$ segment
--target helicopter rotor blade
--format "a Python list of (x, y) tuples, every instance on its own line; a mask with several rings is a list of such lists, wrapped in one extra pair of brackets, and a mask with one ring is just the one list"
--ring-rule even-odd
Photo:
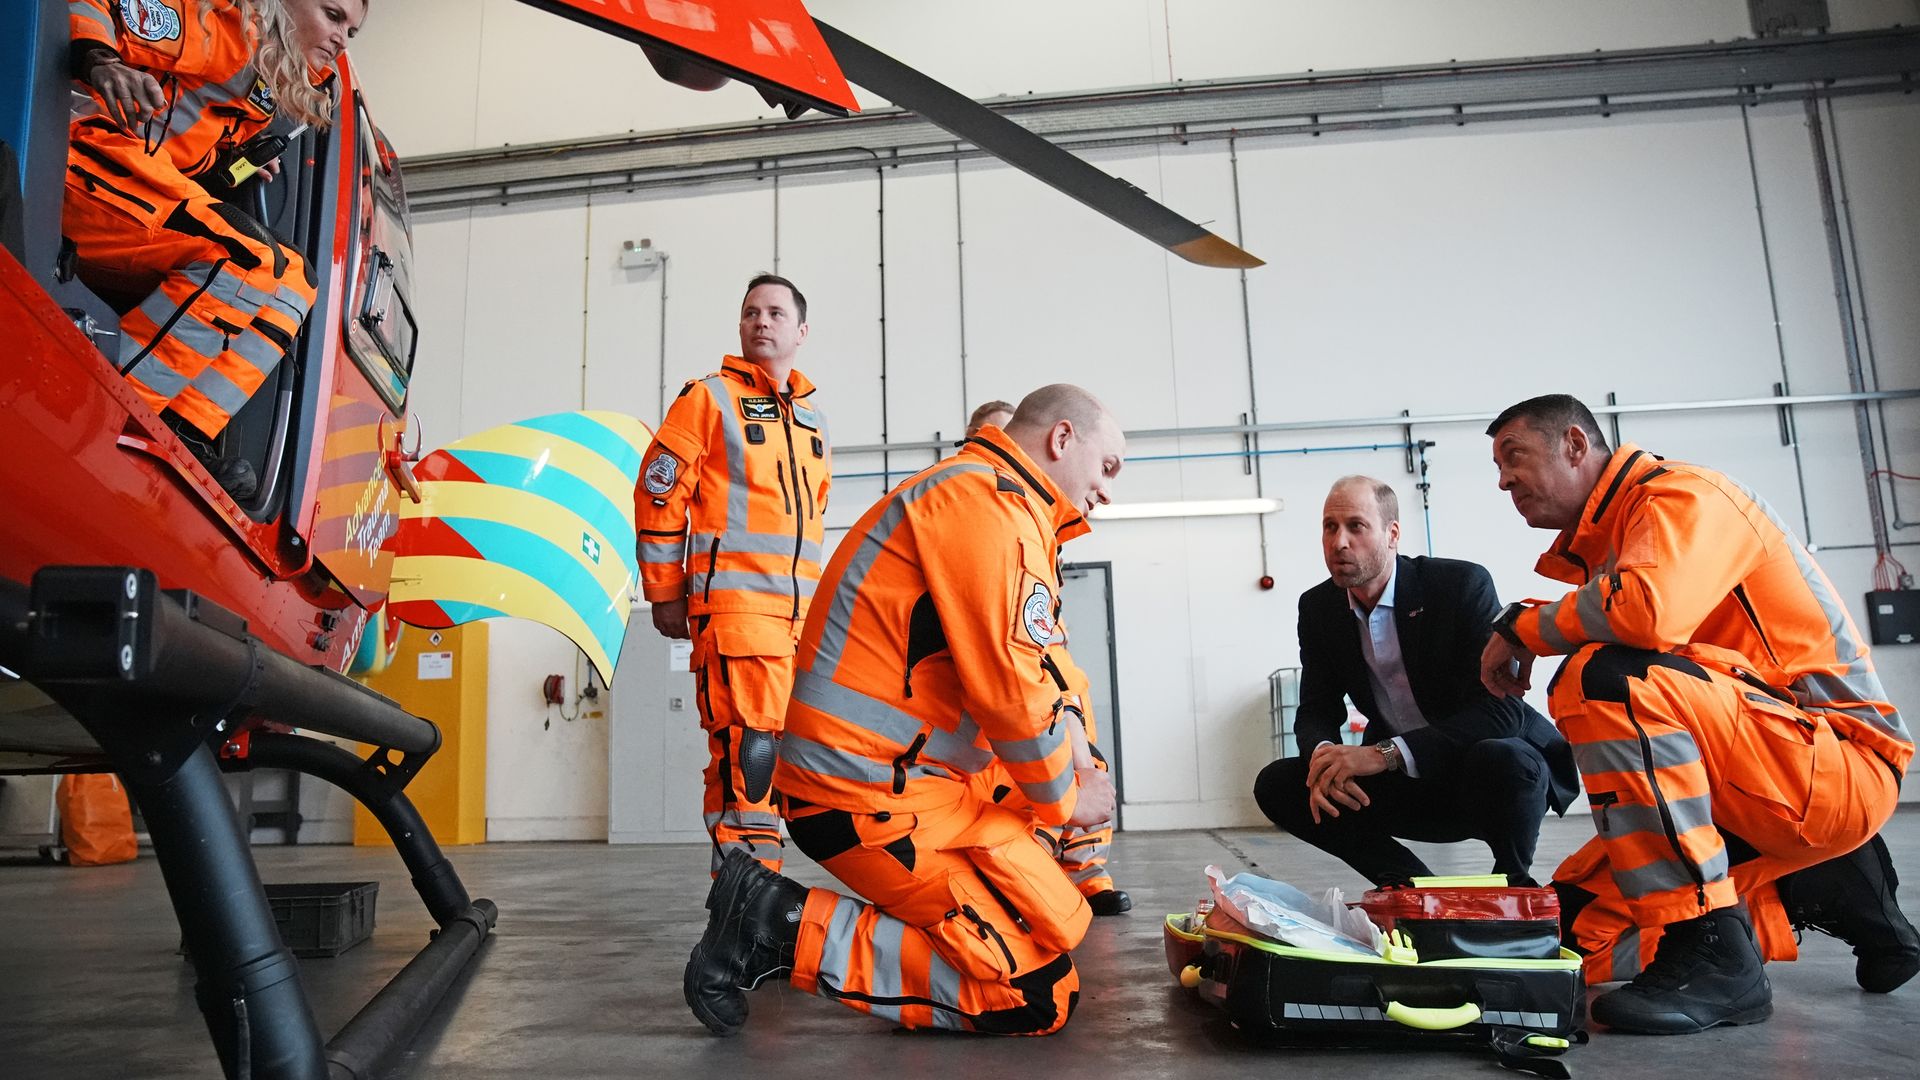
[(817, 18), (814, 22), (848, 80), (875, 93), (988, 152), (1190, 262), (1211, 267), (1248, 269), (1265, 262), (1152, 199), (1141, 189), (1098, 168), (1022, 126)]

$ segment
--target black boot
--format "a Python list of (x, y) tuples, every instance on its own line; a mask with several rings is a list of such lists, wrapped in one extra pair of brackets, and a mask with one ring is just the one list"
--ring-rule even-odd
[(1132, 907), (1131, 897), (1124, 891), (1109, 888), (1086, 898), (1095, 916), (1116, 916), (1130, 911)]
[(1742, 908), (1722, 908), (1698, 917), (1666, 926), (1653, 961), (1631, 982), (1593, 1000), (1591, 1018), (1617, 1031), (1644, 1034), (1689, 1034), (1724, 1024), (1740, 1025), (1762, 1022), (1772, 1014), (1770, 984), (1756, 946), (1748, 916)]
[(711, 888), (705, 905), (710, 913), (705, 933), (690, 955), (683, 981), (685, 999), (695, 1014), (716, 1035), (730, 1035), (744, 1023), (749, 1009), (743, 991), (757, 987), (765, 979), (791, 971), (801, 916), (808, 889), (767, 869), (742, 851), (730, 852)]
[(1840, 939), (1851, 945), (1856, 956), (1856, 981), (1862, 989), (1876, 993), (1892, 992), (1920, 972), (1920, 934), (1899, 908), (1895, 895), (1898, 882), (1885, 842), (1877, 835), (1851, 853), (1783, 877), (1777, 885), (1790, 921), (1799, 929), (1813, 929)]
[(259, 486), (258, 474), (253, 465), (245, 458), (223, 455), (215, 441), (207, 439), (189, 422), (170, 410), (162, 414), (162, 418), (235, 502), (245, 502), (257, 494)]

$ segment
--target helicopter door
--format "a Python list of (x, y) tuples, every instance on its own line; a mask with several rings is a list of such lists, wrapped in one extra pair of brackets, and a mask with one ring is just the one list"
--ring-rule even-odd
[(319, 505), (311, 537), (315, 556), (360, 605), (371, 608), (385, 600), (393, 558), (385, 543), (397, 526), (401, 499), (398, 455), (406, 423), (405, 407), (417, 340), (417, 325), (411, 306), (411, 240), (405, 195), (395, 154), (355, 94), (355, 107), (342, 115), (342, 142), (355, 150), (348, 182), (351, 186), (350, 238), (344, 264), (335, 264), (345, 276), (331, 398), (320, 453)]

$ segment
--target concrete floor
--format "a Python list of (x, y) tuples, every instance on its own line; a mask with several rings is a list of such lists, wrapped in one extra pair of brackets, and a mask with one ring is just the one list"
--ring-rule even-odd
[[(910, 1034), (783, 986), (755, 992), (748, 1027), (734, 1039), (713, 1039), (694, 1021), (681, 1000), (681, 966), (703, 923), (705, 849), (557, 844), (494, 845), (454, 850), (453, 857), (474, 895), (496, 899), (502, 919), (448, 1008), (433, 1018), (392, 1076), (412, 1078), (501, 1078), (679, 1076), (778, 1078), (969, 1075), (1241, 1078), (1302, 1069), (1321, 1080), (1417, 1069), (1423, 1078), (1502, 1075), (1490, 1056), (1456, 1051), (1380, 1054), (1253, 1047), (1169, 978), (1161, 952), (1161, 914), (1189, 908), (1204, 893), (1203, 866), (1250, 867), (1308, 888), (1360, 886), (1344, 867), (1290, 839), (1259, 830), (1121, 834), (1116, 845), (1115, 871), (1137, 904), (1132, 915), (1098, 920), (1075, 958), (1083, 973), (1083, 1000), (1065, 1032), (1043, 1041)], [(218, 1067), (193, 1001), (191, 968), (174, 951), (178, 936), (155, 862), (145, 855), (134, 865), (83, 870), (25, 864), (0, 866), (0, 1076), (16, 1079), (217, 1077)], [(1852, 984), (1852, 955), (1839, 942), (1809, 934), (1799, 963), (1775, 965), (1776, 1015), (1763, 1025), (1666, 1040), (1602, 1034), (1564, 1059), (1577, 1076), (1662, 1076), (1869, 1080), (1920, 1077), (1920, 981), (1886, 997), (1862, 994)], [(378, 927), (373, 940), (335, 959), (302, 961), (302, 973), (324, 1032), (335, 1031), (424, 941), (430, 923), (390, 852), (344, 847), (260, 848), (256, 852), (266, 881), (380, 880)], [(1920, 809), (1909, 809), (1886, 830), (1896, 861), (1914, 880), (1901, 897), (1910, 917), (1920, 916)], [(1587, 818), (1547, 821), (1538, 863), (1549, 868), (1592, 832)], [(1437, 871), (1481, 872), (1487, 860), (1479, 845), (1424, 849)], [(830, 884), (818, 868), (800, 861), (793, 875), (812, 884)]]

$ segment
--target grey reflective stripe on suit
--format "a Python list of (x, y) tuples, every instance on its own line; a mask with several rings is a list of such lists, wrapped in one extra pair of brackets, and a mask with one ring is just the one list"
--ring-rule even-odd
[[(1651, 894), (1695, 885), (1696, 881), (1686, 863), (1677, 857), (1658, 859), (1630, 870), (1612, 869), (1613, 879), (1627, 899), (1637, 899)], [(1699, 865), (1700, 883), (1709, 884), (1725, 880), (1730, 862), (1724, 846), (1713, 857)]]
[(963, 462), (950, 465), (893, 494), (869, 531), (858, 539), (858, 547), (846, 565), (828, 605), (826, 621), (811, 667), (811, 672), (829, 678), (834, 674), (843, 655), (850, 628), (852, 613), (865, 579), (894, 533), (904, 521), (908, 506), (943, 484), (969, 474), (994, 475), (987, 465)]

